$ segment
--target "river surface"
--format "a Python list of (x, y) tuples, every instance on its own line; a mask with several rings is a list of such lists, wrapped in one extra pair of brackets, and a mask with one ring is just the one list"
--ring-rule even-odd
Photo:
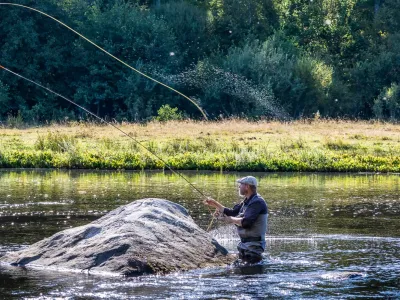
[[(0, 299), (130, 299), (134, 298), (153, 299), (252, 299), (275, 298), (289, 299), (310, 298), (329, 298), (400, 299), (400, 175), (358, 174), (290, 174), (253, 173), (260, 181), (259, 193), (267, 200), (269, 210), (269, 228), (264, 262), (258, 266), (244, 267), (226, 267), (197, 270), (160, 276), (144, 276), (132, 278), (104, 277), (83, 274), (48, 272), (43, 270), (23, 269), (0, 266)], [(182, 178), (167, 172), (145, 172), (10, 170), (0, 170), (0, 256), (6, 252), (21, 249), (61, 230), (89, 223), (115, 208), (141, 198), (156, 197), (171, 200), (186, 207), (194, 219), (205, 230), (210, 222), (208, 211), (201, 203), (201, 197)], [(228, 206), (233, 206), (239, 199), (235, 179), (248, 174), (228, 173), (184, 172), (185, 176), (198, 188)], [(232, 228), (218, 222), (213, 226), (212, 233), (228, 250), (235, 252), (238, 240)], [(349, 271), (357, 274), (349, 277)]]

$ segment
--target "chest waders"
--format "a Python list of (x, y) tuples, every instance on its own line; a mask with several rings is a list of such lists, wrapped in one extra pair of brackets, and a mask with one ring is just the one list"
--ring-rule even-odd
[[(264, 214), (259, 214), (257, 218), (253, 224), (250, 228), (244, 228), (240, 226), (236, 226), (241, 241), (238, 246), (239, 254), (239, 258), (247, 262), (252, 263), (256, 263), (262, 260), (262, 254), (265, 249), (265, 238), (267, 226), (268, 214), (266, 213)], [(250, 205), (257, 195), (255, 195), (244, 203), (239, 212), (238, 217), (243, 218), (246, 211), (249, 205)]]

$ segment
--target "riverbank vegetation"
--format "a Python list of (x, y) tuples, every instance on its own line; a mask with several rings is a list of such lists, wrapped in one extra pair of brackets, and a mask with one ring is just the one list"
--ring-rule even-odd
[[(287, 123), (262, 121), (252, 122), (241, 120), (226, 120), (215, 122), (205, 122), (182, 120), (178, 121), (161, 122), (155, 121), (144, 124), (130, 123), (117, 124), (123, 130), (166, 161), (173, 169), (198, 170), (253, 171), (301, 171), (340, 172), (400, 172), (400, 125), (380, 122), (364, 121), (305, 120)], [(23, 129), (13, 129), (4, 127), (0, 129), (0, 168), (72, 168), (95, 169), (163, 169), (163, 163), (141, 146), (111, 127), (92, 123), (68, 122), (70, 123)]]

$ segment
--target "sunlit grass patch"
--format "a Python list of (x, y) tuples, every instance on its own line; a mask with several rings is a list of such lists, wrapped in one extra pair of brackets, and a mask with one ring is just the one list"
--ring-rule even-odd
[(301, 137), (295, 140), (282, 140), (280, 146), (281, 151), (285, 152), (288, 151), (292, 150), (305, 149), (306, 147), (306, 143)]
[(34, 145), (34, 150), (48, 150), (56, 152), (66, 152), (76, 147), (77, 141), (73, 136), (65, 134), (56, 131), (54, 132), (49, 132), (45, 135), (39, 135)]
[(341, 139), (331, 140), (333, 139), (327, 139), (325, 143), (325, 147), (331, 150), (355, 150), (359, 148), (359, 146), (358, 144), (354, 144), (347, 142), (346, 142)]
[(350, 137), (351, 138), (357, 140), (367, 140), (368, 138), (368, 137), (362, 134), (355, 134)]
[[(322, 121), (284, 123), (274, 122), (249, 122), (241, 120), (227, 120), (219, 122), (199, 122), (187, 121), (153, 122), (144, 125), (123, 123), (118, 125), (123, 130), (173, 167), (178, 169), (205, 170), (260, 171), (366, 171), (397, 172), (400, 154), (399, 125), (362, 122), (334, 121)], [(0, 139), (1, 167), (38, 167), (108, 169), (164, 169), (163, 164), (151, 153), (113, 128), (102, 125), (78, 123), (73, 125), (54, 125), (42, 128), (16, 129), (0, 129)]]

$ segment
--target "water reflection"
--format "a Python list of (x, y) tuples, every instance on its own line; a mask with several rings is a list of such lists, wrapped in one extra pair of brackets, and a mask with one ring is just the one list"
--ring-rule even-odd
[[(153, 299), (200, 298), (256, 298), (263, 297), (286, 298), (331, 297), (339, 295), (346, 297), (400, 297), (400, 208), (399, 175), (354, 174), (265, 174), (254, 174), (260, 181), (260, 192), (268, 202), (270, 212), (266, 259), (262, 266), (253, 267), (233, 267), (202, 270), (164, 276), (150, 276), (134, 279), (110, 278), (106, 279), (79, 274), (62, 275), (41, 270), (24, 270), (0, 266), (0, 297), (33, 298), (43, 295), (51, 297), (100, 298), (128, 298), (137, 297)], [(168, 172), (144, 172), (0, 170), (0, 254), (22, 248), (66, 228), (89, 223), (112, 209), (140, 198), (152, 197), (165, 198), (179, 203), (186, 207), (199, 225), (206, 229), (210, 219), (207, 209), (201, 204), (201, 197), (181, 178)], [(201, 190), (228, 206), (234, 205), (238, 200), (235, 179), (244, 175), (237, 173), (185, 172), (186, 177)], [(233, 228), (216, 222), (212, 234), (231, 251), (235, 251), (237, 240)], [(350, 271), (363, 275), (353, 278), (345, 277)]]

